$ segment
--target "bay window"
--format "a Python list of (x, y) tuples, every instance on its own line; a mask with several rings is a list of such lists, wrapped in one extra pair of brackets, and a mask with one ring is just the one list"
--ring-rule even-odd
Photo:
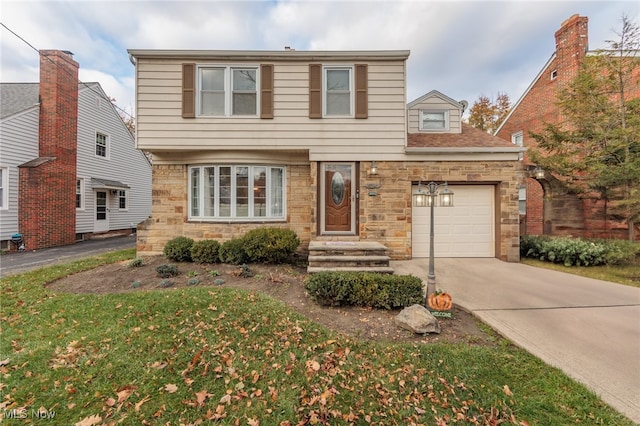
[(254, 220), (267, 219), (284, 219), (284, 168), (261, 165), (208, 165), (190, 167), (189, 177), (189, 205), (190, 219), (209, 219), (213, 220), (224, 219)]

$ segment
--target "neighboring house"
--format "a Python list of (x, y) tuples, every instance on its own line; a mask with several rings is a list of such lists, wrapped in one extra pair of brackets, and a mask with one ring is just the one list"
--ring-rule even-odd
[(447, 182), (455, 195), (454, 208), (436, 208), (436, 257), (495, 257), (509, 261), (519, 261), (518, 190), (522, 183), (518, 158), (523, 149), (460, 123), (463, 105), (434, 90), (407, 105), (405, 75), (409, 51), (212, 51), (134, 50), (128, 50), (136, 69), (137, 148), (153, 153), (153, 208), (151, 217), (138, 228), (138, 254), (160, 254), (167, 241), (177, 236), (224, 241), (258, 227), (273, 226), (293, 229), (303, 242), (303, 249), (316, 242), (347, 244), (354, 241), (382, 243), (393, 260), (428, 256), (428, 208), (414, 207), (411, 196), (430, 181)]
[[(576, 14), (565, 20), (555, 34), (556, 50), (517, 102), (495, 133), (498, 137), (523, 147), (535, 147), (535, 141), (528, 132), (539, 133), (544, 131), (545, 123), (560, 124), (561, 114), (556, 104), (556, 92), (571, 82), (576, 76), (585, 57), (596, 53), (588, 50), (588, 18)], [(605, 216), (606, 204), (601, 200), (578, 196), (568, 191), (564, 185), (550, 173), (537, 169), (525, 153), (524, 164), (528, 177), (520, 192), (521, 208), (521, 233), (535, 235), (567, 235), (589, 237), (608, 237), (627, 238), (628, 227), (626, 223), (609, 219)], [(626, 93), (627, 99), (640, 97), (640, 75), (634, 79), (638, 84)]]
[(40, 83), (0, 83), (1, 108), (0, 127), (0, 169), (2, 186), (0, 192), (0, 242), (3, 250), (15, 250), (10, 237), (21, 233), (27, 250), (70, 244), (93, 235), (117, 231), (133, 232), (139, 223), (147, 218), (151, 211), (151, 165), (144, 154), (136, 149), (133, 136), (98, 83), (78, 83), (78, 65), (66, 51), (40, 51)]

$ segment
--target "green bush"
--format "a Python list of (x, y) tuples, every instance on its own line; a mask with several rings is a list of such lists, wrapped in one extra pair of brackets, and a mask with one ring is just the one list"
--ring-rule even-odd
[(164, 264), (156, 267), (156, 271), (158, 275), (162, 278), (168, 278), (173, 277), (178, 275), (179, 273), (177, 266), (170, 264)]
[(159, 287), (162, 288), (169, 288), (174, 286), (174, 282), (168, 279), (164, 279), (159, 283)]
[(250, 261), (260, 263), (282, 263), (290, 260), (300, 244), (300, 240), (294, 231), (288, 229), (276, 228), (259, 228), (250, 231), (243, 236), (245, 250)]
[(423, 302), (423, 285), (421, 279), (406, 275), (396, 275), (359, 272), (335, 272), (329, 271), (309, 275), (305, 283), (305, 287), (310, 297), (318, 304), (328, 306), (356, 305), (390, 309), (404, 307)]
[(181, 262), (192, 262), (191, 252), (191, 248), (194, 244), (194, 240), (190, 238), (182, 236), (179, 236), (167, 242), (164, 248), (163, 252), (164, 256), (170, 260)]
[(219, 257), (220, 243), (215, 240), (202, 240), (193, 243), (190, 250), (192, 261), (199, 263), (215, 263), (219, 262)]
[(138, 257), (133, 259), (128, 263), (128, 267), (134, 268), (141, 267), (145, 264), (144, 263), (143, 259)]
[(187, 285), (190, 286), (194, 286), (199, 284), (200, 282), (201, 281), (197, 278), (191, 278), (187, 281)]
[(232, 239), (227, 241), (222, 244), (219, 250), (219, 257), (220, 261), (224, 263), (228, 263), (238, 265), (246, 263), (249, 259), (244, 247), (244, 241), (240, 238), (236, 239)]
[(521, 256), (562, 264), (566, 266), (593, 266), (606, 264), (611, 265), (629, 263), (633, 261), (638, 253), (640, 245), (625, 241), (618, 240), (586, 239), (566, 237), (532, 236), (522, 236), (520, 247)]

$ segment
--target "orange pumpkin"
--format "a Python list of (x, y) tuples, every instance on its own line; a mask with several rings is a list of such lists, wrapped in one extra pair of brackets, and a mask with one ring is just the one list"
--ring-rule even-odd
[(445, 292), (436, 292), (428, 295), (428, 306), (434, 310), (441, 311), (451, 310), (452, 306), (452, 299), (451, 295)]

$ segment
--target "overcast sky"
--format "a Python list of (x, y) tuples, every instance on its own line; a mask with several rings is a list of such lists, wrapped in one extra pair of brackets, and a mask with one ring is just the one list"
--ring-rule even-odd
[(619, 30), (621, 15), (625, 14), (636, 22), (640, 22), (640, 1), (414, 1), (215, 1), (211, 0), (189, 1), (66, 1), (0, 0), (0, 22), (26, 41), (0, 26), (1, 82), (38, 82), (38, 53), (32, 48), (70, 50), (80, 65), (80, 80), (87, 82), (98, 81), (109, 96), (114, 97), (121, 108), (132, 111), (134, 101), (134, 67), (128, 59), (127, 49), (283, 50), (286, 45), (299, 50), (379, 50), (395, 49), (412, 51), (407, 63), (407, 100), (411, 101), (432, 90), (437, 90), (456, 100), (466, 99), (471, 104), (482, 94), (494, 99), (499, 92), (506, 92), (515, 103), (555, 50), (554, 33), (565, 19), (576, 13), (589, 18), (589, 48), (594, 49), (606, 46), (605, 40), (616, 39), (614, 30)]

